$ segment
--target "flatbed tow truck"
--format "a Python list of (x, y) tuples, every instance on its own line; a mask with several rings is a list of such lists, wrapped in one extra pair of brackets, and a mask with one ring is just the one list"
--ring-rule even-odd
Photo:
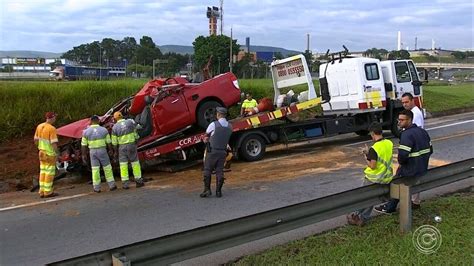
[[(304, 55), (297, 55), (281, 60), (275, 60), (271, 65), (271, 69), (274, 88), (274, 105), (276, 105), (282, 89), (288, 89), (297, 85), (306, 84), (305, 99), (300, 102), (294, 102), (282, 107), (276, 108), (272, 111), (264, 111), (248, 117), (240, 117), (229, 121), (233, 127), (233, 133), (229, 144), (237, 158), (246, 161), (257, 161), (264, 157), (267, 145), (292, 142), (337, 135), (347, 133), (355, 133), (359, 135), (368, 135), (367, 127), (374, 121), (381, 122), (385, 129), (391, 130), (394, 135), (398, 136), (397, 113), (403, 109), (400, 99), (404, 92), (412, 93), (418, 106), (422, 105), (422, 87), (415, 66), (411, 60), (397, 60), (381, 61), (370, 58), (352, 58), (348, 56), (346, 51), (330, 54), (331, 59), (320, 67), (320, 90), (318, 98)], [(207, 133), (200, 131), (189, 134), (184, 130), (168, 136), (164, 142), (146, 144), (138, 148), (139, 159), (144, 167), (152, 166), (164, 171), (176, 171), (198, 163), (204, 151), (203, 139)], [(293, 123), (287, 116), (297, 115), (303, 110), (321, 106), (324, 114)], [(164, 162), (174, 161), (171, 167), (162, 166)]]

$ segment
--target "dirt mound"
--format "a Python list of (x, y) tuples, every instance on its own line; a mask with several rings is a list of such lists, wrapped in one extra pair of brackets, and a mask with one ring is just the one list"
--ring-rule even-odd
[(28, 136), (26, 137), (22, 137), (4, 142), (0, 144), (0, 193), (16, 190), (21, 190), (29, 188), (32, 186), (33, 177), (39, 175), (39, 165), (37, 149), (33, 141), (33, 136)]

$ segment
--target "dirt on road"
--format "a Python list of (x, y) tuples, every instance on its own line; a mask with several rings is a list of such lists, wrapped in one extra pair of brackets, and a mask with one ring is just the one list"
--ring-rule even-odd
[[(328, 144), (295, 144), (288, 148), (283, 145), (270, 148), (265, 160), (254, 162), (246, 162), (236, 161), (232, 164), (231, 171), (226, 173), (226, 186), (241, 187), (252, 190), (259, 190), (266, 189), (258, 183), (278, 182), (306, 176), (317, 179), (320, 174), (333, 172), (343, 169), (358, 169), (361, 174), (365, 166), (365, 158), (360, 153), (359, 148)], [(1, 156), (0, 161), (1, 172), (0, 179), (4, 193), (0, 195), (0, 200), (8, 206), (18, 205), (39, 199), (37, 193), (30, 192), (33, 176), (38, 175), (38, 165), (37, 152), (30, 138), (25, 138), (21, 142), (11, 142), (0, 145)], [(144, 177), (151, 178), (146, 187), (151, 189), (176, 188), (188, 192), (202, 190), (202, 165), (200, 165), (175, 173), (166, 173), (150, 169), (144, 170)], [(91, 186), (88, 182), (90, 177), (81, 178), (66, 178), (55, 182), (55, 190), (62, 196), (70, 196), (87, 193), (91, 193)], [(444, 165), (450, 162), (433, 159), (429, 160), (431, 167)], [(116, 180), (120, 183), (120, 179), (117, 175)], [(396, 153), (393, 159), (396, 163)], [(7, 193), (16, 190), (20, 192)]]

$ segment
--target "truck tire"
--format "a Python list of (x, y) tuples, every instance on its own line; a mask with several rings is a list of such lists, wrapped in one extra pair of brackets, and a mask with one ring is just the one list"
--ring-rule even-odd
[(242, 142), (239, 148), (239, 154), (242, 159), (246, 161), (257, 161), (263, 158), (264, 155), (266, 150), (266, 143), (264, 139), (260, 136), (256, 134), (251, 134), (253, 135), (248, 135)]
[(213, 101), (207, 101), (200, 105), (200, 106), (197, 111), (197, 125), (203, 129), (206, 129), (211, 122), (215, 120), (215, 108), (218, 107), (222, 107), (222, 106), (219, 102)]

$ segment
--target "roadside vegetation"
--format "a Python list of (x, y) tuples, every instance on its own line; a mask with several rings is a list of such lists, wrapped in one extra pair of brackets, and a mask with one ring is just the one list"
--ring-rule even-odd
[[(312, 236), (303, 240), (293, 241), (286, 245), (273, 248), (260, 254), (243, 257), (231, 265), (382, 265), (472, 265), (472, 256), (474, 232), (474, 193), (457, 194), (424, 202), (422, 208), (413, 212), (413, 232), (402, 236), (399, 232), (398, 215), (383, 215), (376, 218), (363, 227), (346, 226), (318, 235)], [(437, 251), (431, 254), (423, 254), (416, 249), (412, 241), (414, 230), (423, 225), (433, 225), (440, 231), (442, 238), (441, 245)], [(438, 224), (433, 219), (437, 214), (442, 218), (442, 222)]]
[[(0, 83), (0, 122), (2, 126), (0, 133), (0, 142), (18, 136), (32, 135), (36, 125), (44, 120), (43, 115), (46, 111), (54, 111), (59, 114), (57, 125), (63, 125), (89, 116), (93, 114), (103, 114), (116, 102), (137, 92), (146, 83), (146, 79), (123, 79), (125, 80), (95, 81), (55, 82), (21, 81), (5, 81)], [(430, 83), (424, 87), (425, 98), (424, 96), (425, 107), (429, 112), (440, 113), (453, 109), (474, 107), (474, 86), (470, 83), (452, 85), (437, 83)], [(255, 99), (266, 97), (273, 99), (273, 87), (271, 79), (239, 79), (241, 91), (252, 93)], [(296, 93), (306, 90), (306, 86), (297, 86), (291, 89)], [(239, 111), (238, 107), (231, 108), (231, 114), (236, 115)], [(318, 82), (314, 81), (314, 85), (318, 91)], [(281, 92), (286, 93), (289, 89)]]
[(143, 86), (146, 80), (130, 80), (100, 81), (51, 82), (4, 81), (0, 83), (0, 120), (2, 127), (0, 131), (0, 142), (15, 137), (34, 134), (35, 126), (44, 121), (44, 113), (48, 111), (54, 111), (59, 114), (57, 124), (62, 125), (96, 114), (103, 114), (115, 103), (119, 100), (135, 93)]

